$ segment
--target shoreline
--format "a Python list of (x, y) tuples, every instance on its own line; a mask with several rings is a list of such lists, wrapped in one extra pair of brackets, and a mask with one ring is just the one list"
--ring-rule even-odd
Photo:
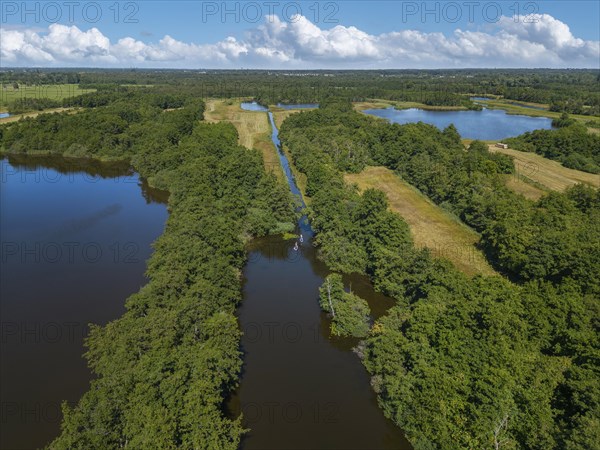
[[(493, 110), (503, 109), (509, 115), (522, 115), (532, 117), (545, 117), (551, 119), (560, 118), (562, 113), (548, 110), (548, 105), (529, 102), (520, 102), (511, 100), (495, 98), (487, 101), (478, 102), (482, 107)], [(463, 106), (442, 106), (428, 105), (417, 102), (409, 102), (389, 101), (377, 99), (370, 99), (365, 101), (353, 102), (354, 109), (360, 112), (370, 109), (387, 109), (391, 107), (397, 110), (404, 110), (413, 108), (428, 111), (469, 111), (469, 109)], [(600, 125), (600, 117), (592, 115), (570, 114), (568, 115), (574, 119), (582, 122), (595, 121)], [(523, 106), (527, 105), (532, 107)]]

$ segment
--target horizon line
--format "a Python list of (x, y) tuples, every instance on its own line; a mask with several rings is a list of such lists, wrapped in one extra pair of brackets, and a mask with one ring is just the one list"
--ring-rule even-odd
[(299, 72), (319, 72), (324, 71), (347, 72), (371, 72), (376, 71), (380, 72), (391, 71), (450, 71), (455, 70), (459, 71), (474, 70), (577, 70), (600, 71), (600, 67), (512, 67), (450, 67), (428, 68), (373, 68), (361, 69), (357, 68), (347, 69), (325, 68), (307, 69), (255, 68), (186, 68), (164, 67), (132, 67), (70, 66), (44, 67), (45, 66), (14, 66), (10, 67), (0, 67), (0, 72), (10, 70), (126, 70), (135, 71), (142, 70), (187, 71), (246, 71)]

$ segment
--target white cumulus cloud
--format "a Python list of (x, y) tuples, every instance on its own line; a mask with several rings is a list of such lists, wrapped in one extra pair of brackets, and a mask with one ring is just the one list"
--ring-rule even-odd
[(168, 35), (156, 42), (148, 43), (126, 36), (112, 43), (97, 27), (84, 31), (75, 26), (52, 24), (47, 30), (31, 29), (0, 29), (0, 62), (2, 66), (71, 66), (225, 68), (231, 67), (282, 68), (408, 68), (463, 67), (589, 67), (598, 68), (600, 64), (600, 42), (583, 40), (574, 36), (568, 25), (546, 13), (530, 16), (502, 17), (491, 31), (475, 31), (458, 29), (448, 35), (438, 32), (424, 32), (413, 30), (402, 30), (376, 35), (367, 33), (353, 26), (338, 25), (329, 29), (321, 28), (300, 14), (285, 23), (276, 16), (268, 16), (264, 24), (247, 31), (243, 38), (230, 37), (214, 43), (202, 44), (180, 41)]

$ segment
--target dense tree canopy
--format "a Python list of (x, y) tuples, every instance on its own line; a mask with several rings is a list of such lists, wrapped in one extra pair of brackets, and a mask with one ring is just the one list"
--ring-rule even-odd
[[(222, 401), (236, 385), (241, 368), (239, 333), (234, 311), (241, 297), (241, 271), (245, 260), (244, 243), (249, 237), (288, 230), (295, 216), (287, 187), (265, 172), (260, 153), (237, 146), (237, 132), (231, 124), (208, 124), (201, 122), (205, 95), (251, 96), (266, 104), (281, 101), (319, 101), (322, 109), (291, 115), (284, 123), (279, 134), (297, 169), (306, 176), (306, 194), (310, 196), (309, 215), (321, 256), (335, 273), (367, 273), (377, 289), (394, 298), (397, 304), (368, 331), (368, 309), (358, 297), (344, 291), (338, 275), (330, 276), (321, 290), (320, 304), (332, 314), (334, 334), (366, 336), (365, 363), (385, 414), (403, 428), (416, 449), (473, 448), (593, 448), (600, 440), (600, 192), (581, 185), (533, 202), (505, 188), (505, 176), (515, 171), (510, 157), (489, 153), (485, 144), (475, 141), (465, 150), (453, 125), (442, 131), (424, 123), (397, 125), (356, 113), (347, 101), (371, 98), (417, 101), (433, 105), (471, 106), (467, 95), (500, 95), (517, 100), (551, 103), (555, 109), (570, 110), (575, 103), (588, 115), (597, 109), (597, 71), (433, 71), (334, 72), (290, 79), (287, 73), (210, 72), (199, 82), (197, 72), (170, 71), (66, 72), (39, 71), (1, 72), (0, 79), (27, 83), (74, 82), (98, 91), (61, 101), (63, 106), (82, 108), (79, 112), (43, 115), (0, 126), (0, 147), (6, 152), (129, 161), (152, 186), (170, 190), (170, 217), (148, 266), (149, 283), (127, 300), (127, 313), (104, 327), (95, 327), (88, 340), (87, 359), (96, 376), (91, 388), (74, 408), (66, 408), (61, 434), (50, 448), (237, 448), (242, 432), (241, 422), (224, 416)], [(369, 164), (386, 166), (481, 234), (481, 246), (496, 269), (507, 277), (466, 277), (447, 262), (414, 248), (407, 223), (389, 210), (385, 194), (371, 189), (361, 194), (344, 182), (343, 172), (358, 172)], [(584, 137), (578, 124), (566, 124), (558, 130), (535, 132), (518, 137), (511, 144), (592, 171), (597, 163), (597, 139)]]
[[(465, 151), (452, 127), (441, 132), (426, 124), (392, 125), (333, 105), (320, 110), (291, 115), (283, 124), (280, 135), (298, 169), (307, 176), (307, 194), (311, 196), (310, 215), (323, 259), (338, 272), (366, 272), (379, 290), (395, 298), (398, 304), (374, 324), (366, 343), (365, 362), (385, 413), (403, 428), (416, 449), (473, 448), (593, 448), (600, 439), (599, 305), (600, 251), (600, 193), (592, 188), (577, 186), (563, 194), (553, 193), (534, 203), (504, 188), (503, 175), (514, 170), (509, 158), (488, 152), (486, 144), (475, 142)], [(343, 182), (342, 170), (359, 170), (366, 163), (387, 165), (439, 204), (450, 209), (482, 233), (482, 244), (498, 269), (512, 275), (519, 284), (497, 277), (467, 278), (445, 261), (432, 258), (426, 250), (414, 250), (406, 223), (388, 210), (383, 193), (369, 189), (361, 196)], [(339, 142), (354, 142), (363, 156), (358, 165), (350, 152), (338, 152)], [(321, 303), (327, 307), (322, 290)]]
[(367, 302), (353, 293), (345, 291), (341, 275), (337, 274), (329, 274), (320, 289), (319, 302), (322, 310), (327, 312), (331, 317), (331, 334), (337, 336), (352, 336), (362, 338), (366, 337), (370, 328), (370, 310)]
[(67, 83), (74, 83), (81, 87), (102, 90), (114, 90), (121, 86), (171, 86), (174, 92), (182, 86), (196, 97), (205, 99), (210, 97), (242, 98), (251, 96), (263, 104), (274, 104), (278, 102), (325, 102), (332, 97), (343, 97), (348, 100), (358, 101), (372, 98), (394, 101), (416, 102), (431, 106), (481, 108), (469, 100), (471, 95), (501, 97), (512, 100), (548, 104), (553, 111), (564, 111), (575, 114), (600, 115), (600, 87), (597, 70), (504, 69), (500, 70), (472, 69), (422, 70), (376, 70), (354, 71), (330, 70), (299, 71), (223, 70), (142, 70), (62, 69), (58, 71), (51, 69), (5, 69), (0, 72), (0, 84), (11, 85), (15, 82), (30, 86)]
[(241, 271), (245, 260), (244, 243), (249, 236), (274, 232), (283, 224), (295, 220), (291, 197), (283, 184), (265, 173), (261, 153), (237, 145), (237, 133), (232, 124), (208, 124), (201, 122), (203, 104), (190, 99), (181, 109), (166, 111), (165, 106), (174, 106), (171, 98), (158, 101), (154, 95), (122, 98), (116, 98), (101, 106), (74, 115), (64, 114), (45, 115), (6, 126), (2, 145), (10, 152), (48, 152), (59, 155), (132, 160), (134, 166), (152, 185), (170, 190), (169, 205), (170, 214), (164, 234), (154, 243), (155, 250), (148, 264), (148, 284), (126, 301), (127, 313), (104, 327), (93, 327), (87, 342), (87, 360), (95, 375), (91, 388), (73, 408), (65, 406), (61, 434), (49, 447), (55, 449), (128, 448), (182, 448), (237, 449), (243, 430), (240, 419), (231, 420), (223, 412), (223, 401), (237, 384), (242, 362), (239, 346), (240, 333), (234, 311), (241, 297)]
[[(599, 192), (579, 185), (562, 194), (555, 193), (536, 202), (532, 202), (506, 188), (504, 176), (515, 170), (510, 157), (489, 151), (483, 143), (474, 140), (466, 151), (457, 137), (456, 130), (450, 127), (442, 132), (433, 126), (421, 123), (401, 125), (388, 123), (354, 112), (333, 107), (293, 115), (283, 124), (280, 135), (291, 150), (296, 165), (307, 177), (307, 194), (313, 198), (314, 226), (323, 233), (316, 239), (322, 246), (322, 252), (335, 269), (362, 272), (368, 265), (363, 247), (345, 237), (361, 233), (361, 219), (354, 216), (358, 202), (356, 194), (347, 193), (340, 171), (359, 171), (367, 164), (383, 165), (392, 169), (439, 205), (449, 210), (482, 234), (481, 245), (497, 269), (519, 280), (543, 279), (557, 283), (567, 279), (575, 282), (587, 293), (600, 294), (600, 276), (598, 210)], [(584, 210), (577, 206), (578, 202), (591, 205)], [(343, 209), (345, 201), (352, 206)]]
[(535, 130), (524, 134), (506, 141), (510, 146), (518, 150), (537, 153), (547, 158), (559, 161), (567, 167), (593, 173), (600, 173), (600, 134), (588, 133), (586, 127), (578, 123), (574, 123), (567, 117), (560, 120), (557, 124), (561, 127), (556, 130)]

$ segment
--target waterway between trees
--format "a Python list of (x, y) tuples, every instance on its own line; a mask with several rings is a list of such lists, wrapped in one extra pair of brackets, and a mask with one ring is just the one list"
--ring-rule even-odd
[[(240, 386), (228, 405), (233, 416), (244, 413), (244, 425), (251, 429), (242, 442), (243, 449), (411, 449), (398, 426), (384, 417), (370, 383), (370, 377), (353, 349), (359, 342), (355, 339), (330, 338), (330, 321), (318, 306), (318, 290), (329, 270), (318, 258), (312, 242), (313, 231), (304, 216), (297, 225), (297, 234), (303, 236), (303, 240), (286, 240), (277, 236), (254, 240), (249, 250), (249, 260), (244, 272), (244, 298), (238, 313), (243, 335), (244, 367)], [(346, 286), (369, 302), (374, 317), (382, 316), (394, 301), (375, 292), (367, 279), (360, 276), (349, 276), (345, 278)], [(272, 128), (272, 140), (277, 149), (291, 192), (300, 195), (287, 159), (281, 148), (272, 113), (268, 112)], [(300, 248), (294, 250), (296, 241)]]

